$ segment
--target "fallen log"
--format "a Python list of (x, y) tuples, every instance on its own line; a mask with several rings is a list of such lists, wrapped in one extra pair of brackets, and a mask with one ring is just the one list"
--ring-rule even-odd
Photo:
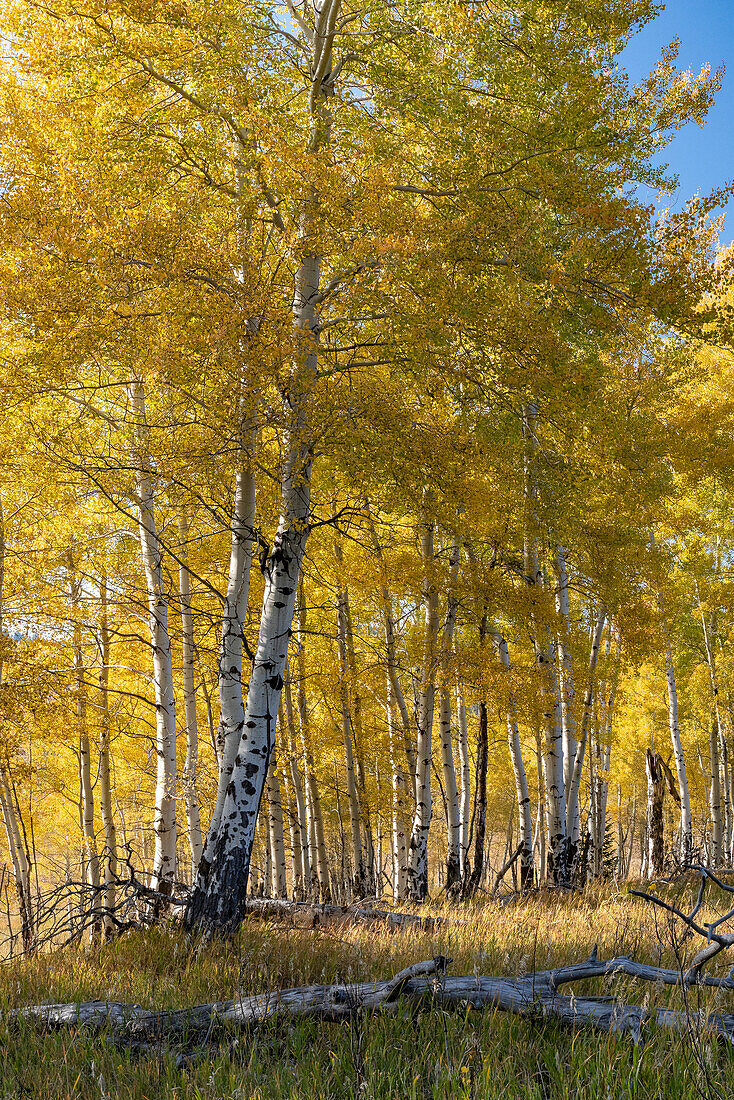
[(405, 929), (430, 931), (447, 922), (445, 917), (435, 917), (362, 906), (344, 906), (333, 904), (318, 904), (311, 902), (298, 902), (284, 899), (250, 898), (246, 904), (246, 912), (252, 915), (267, 917), (284, 917), (313, 926), (327, 920), (350, 920), (356, 922), (383, 922), (391, 929)]
[[(409, 966), (388, 980), (348, 984), (316, 985), (268, 992), (180, 1010), (150, 1011), (135, 1005), (102, 1001), (28, 1006), (7, 1014), (7, 1019), (31, 1019), (50, 1027), (76, 1026), (94, 1030), (106, 1029), (134, 1043), (202, 1039), (207, 1042), (217, 1031), (250, 1028), (273, 1019), (308, 1017), (337, 1022), (358, 1013), (392, 1011), (401, 1000), (500, 1010), (536, 1020), (553, 1019), (573, 1028), (590, 1027), (601, 1031), (629, 1033), (636, 1043), (642, 1040), (643, 1027), (652, 1020), (663, 1028), (681, 1031), (694, 1026), (704, 1032), (734, 1041), (734, 1014), (694, 1012), (666, 1008), (650, 1009), (606, 996), (577, 996), (558, 993), (562, 986), (592, 978), (609, 978), (625, 975), (635, 979), (667, 985), (689, 984), (681, 971), (639, 964), (626, 955), (600, 961), (594, 951), (587, 961), (546, 971), (537, 971), (516, 977), (467, 975), (451, 977), (445, 973), (449, 960), (441, 956)], [(734, 989), (731, 978), (719, 979), (698, 976), (695, 983)]]

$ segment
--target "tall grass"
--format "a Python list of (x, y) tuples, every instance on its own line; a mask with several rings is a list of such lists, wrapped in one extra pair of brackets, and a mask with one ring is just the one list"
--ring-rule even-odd
[[(636, 1048), (628, 1036), (565, 1031), (552, 1022), (524, 1020), (493, 1012), (449, 1011), (427, 1004), (399, 1006), (395, 1014), (357, 1017), (345, 1023), (279, 1021), (249, 1033), (231, 1034), (219, 1046), (195, 1052), (192, 1064), (176, 1064), (182, 1048), (139, 1051), (115, 1044), (111, 1035), (91, 1035), (79, 1030), (50, 1031), (28, 1022), (4, 1021), (0, 1027), (0, 1096), (153, 1100), (162, 1097), (220, 1100), (227, 1098), (351, 1098), (383, 1100), (523, 1097), (610, 1100), (624, 1097), (665, 1098), (734, 1096), (734, 1057), (727, 1044), (692, 1035), (647, 1034), (644, 1048)], [(516, 974), (582, 960), (596, 942), (601, 958), (626, 952), (654, 964), (678, 965), (669, 927), (643, 903), (607, 889), (564, 898), (545, 895), (507, 908), (492, 904), (446, 907), (433, 913), (449, 919), (434, 931), (386, 932), (382, 926), (342, 924), (312, 928), (250, 920), (234, 941), (203, 946), (190, 942), (175, 928), (130, 933), (103, 947), (52, 953), (0, 967), (0, 1000), (4, 1009), (47, 1001), (122, 1000), (153, 1008), (178, 1007), (291, 986), (386, 977), (414, 961), (440, 954), (452, 957), (452, 973)], [(681, 1005), (679, 991), (624, 983), (623, 999)], [(732, 997), (692, 992), (691, 1004), (728, 1009)], [(677, 953), (690, 957), (699, 944), (684, 941)], [(586, 992), (604, 993), (603, 982), (587, 983)]]

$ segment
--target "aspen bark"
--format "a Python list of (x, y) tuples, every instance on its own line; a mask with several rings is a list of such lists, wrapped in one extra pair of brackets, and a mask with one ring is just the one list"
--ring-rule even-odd
[(537, 406), (530, 402), (523, 411), (524, 463), (524, 564), (531, 604), (530, 612), (534, 657), (537, 671), (543, 718), (543, 742), (542, 761), (547, 833), (546, 872), (548, 880), (553, 883), (564, 883), (568, 875), (569, 857), (564, 770), (562, 709), (555, 657), (555, 644), (548, 625), (544, 629), (541, 622), (544, 602), (543, 579), (539, 559), (539, 505), (535, 467), (537, 444)]
[[(264, 564), (265, 582), (259, 632), (247, 697), (243, 730), (225, 797), (211, 861), (200, 878), (186, 912), (185, 925), (223, 931), (234, 930), (246, 913), (247, 881), (256, 821), (274, 735), (301, 565), (307, 539), (314, 444), (307, 414), (318, 367), (318, 310), (322, 260), (317, 229), (322, 207), (315, 182), (311, 183), (300, 213), (296, 254), (300, 258), (296, 272), (292, 310), (294, 354), (289, 387), (284, 395), (285, 428), (282, 434), (283, 460), (279, 525), (270, 554)], [(333, 46), (341, 0), (325, 0), (315, 14), (315, 27), (303, 45), (311, 50), (308, 111), (310, 117), (307, 153), (312, 162), (330, 141), (331, 116), (325, 103), (334, 90)]]
[[(726, 838), (729, 832), (728, 819), (730, 815), (725, 748), (726, 744), (726, 735), (722, 709), (720, 705), (715, 658), (705, 614), (699, 598), (698, 603), (702, 626), (715, 713), (715, 728), (712, 732), (710, 743), (711, 781), (709, 802), (712, 824), (712, 855), (714, 866), (720, 865), (724, 851)], [(724, 801), (724, 823), (721, 815), (722, 786)], [(724, 753), (720, 752), (720, 747), (723, 743)]]
[(378, 885), (369, 801), (366, 786), (363, 746), (364, 742), (362, 719), (362, 708), (356, 664), (356, 658), (348, 591), (345, 587), (343, 591), (343, 604), (346, 633), (346, 651), (349, 679), (351, 686), (353, 747), (354, 753), (355, 773), (358, 791), (358, 803), (364, 848), (363, 866), (364, 870), (364, 888), (367, 893), (376, 893)]
[(402, 755), (398, 745), (398, 737), (395, 721), (395, 705), (391, 676), (387, 674), (387, 714), (392, 776), (392, 881), (393, 895), (396, 900), (404, 900), (407, 892), (407, 836), (409, 816), (409, 803), (408, 780), (402, 765)]
[[(328, 865), (326, 850), (323, 816), (320, 794), (316, 775), (311, 742), (310, 715), (306, 690), (305, 638), (307, 622), (303, 580), (301, 575), (298, 602), (298, 638), (297, 663), (298, 673), (297, 700), (307, 794), (310, 813), (311, 868), (313, 881), (318, 883), (318, 892), (322, 901), (327, 902), (331, 901)], [(316, 870), (317, 877), (313, 878)]]
[(720, 773), (719, 744), (719, 736), (718, 721), (714, 720), (711, 725), (709, 746), (710, 750), (710, 778), (709, 805), (712, 825), (711, 848), (711, 862), (714, 867), (720, 865), (722, 854), (722, 829), (721, 806)]
[(244, 425), (244, 411), (241, 402), (238, 412), (240, 434), (233, 506), (229, 570), (223, 609), (218, 670), (218, 685), (220, 704), (220, 721), (216, 738), (216, 745), (219, 768), (216, 799), (205, 843), (199, 861), (201, 868), (199, 889), (205, 888), (222, 818), (222, 814), (238, 751), (245, 727), (245, 707), (242, 676), (243, 652), (253, 551), (255, 516), (255, 486), (254, 465), (255, 429)]
[[(300, 889), (305, 897), (311, 886), (311, 869), (309, 855), (309, 830), (305, 795), (298, 762), (298, 755), (290, 675), (287, 665), (283, 694), (285, 701), (285, 712), (288, 735), (288, 767), (296, 803), (299, 877)], [(294, 894), (297, 886), (294, 879)]]
[[(93, 905), (97, 905), (99, 896), (100, 870), (94, 819), (94, 794), (92, 781), (91, 750), (87, 720), (87, 694), (82, 646), (82, 633), (80, 605), (81, 581), (77, 573), (70, 552), (68, 569), (72, 612), (78, 754), (81, 805), (79, 809), (85, 850), (85, 878), (92, 889)], [(102, 922), (95, 920), (90, 929), (91, 942), (97, 940), (102, 930)]]
[[(561, 696), (561, 710), (563, 737), (563, 762), (565, 795), (568, 807), (574, 762), (577, 749), (576, 739), (575, 690), (572, 659), (568, 643), (570, 624), (569, 588), (564, 549), (560, 545), (556, 547), (554, 565), (556, 584), (556, 609), (561, 621), (558, 636), (559, 673)], [(568, 832), (571, 837), (575, 831), (578, 836), (578, 803), (577, 801)]]
[[(603, 607), (598, 613), (591, 640), (580, 726), (576, 755), (571, 775), (569, 799), (567, 810), (567, 825), (572, 822), (578, 822), (578, 808), (581, 779), (585, 752), (593, 710), (596, 670), (603, 631), (606, 620), (606, 614)], [(578, 853), (579, 834), (577, 829), (569, 834), (571, 863), (575, 863)]]
[(447, 824), (446, 890), (454, 892), (460, 880), (461, 856), (461, 840), (459, 799), (453, 753), (451, 722), (450, 670), (451, 654), (458, 604), (456, 592), (460, 548), (458, 540), (454, 539), (450, 554), (446, 617), (441, 637), (440, 658), (441, 679), (439, 693), (439, 729)]
[(662, 874), (664, 862), (663, 809), (663, 801), (665, 786), (665, 779), (659, 755), (648, 749), (646, 753), (647, 787), (647, 832), (648, 842), (646, 866), (647, 878), (653, 878)]
[(368, 503), (365, 501), (365, 510), (368, 522), (373, 551), (379, 562), (381, 607), (386, 646), (386, 667), (393, 699), (400, 715), (404, 741), (405, 754), (410, 776), (412, 797), (414, 798), (415, 788), (416, 756), (411, 727), (410, 717), (398, 676), (398, 669), (396, 651), (396, 638), (391, 598), (387, 583), (387, 572), (383, 553)]
[(466, 709), (463, 697), (457, 687), (457, 706), (458, 748), (460, 764), (460, 874), (463, 883), (465, 876), (469, 843), (469, 836), (471, 805), (471, 777), (468, 744), (468, 734)]
[(438, 629), (438, 594), (435, 575), (434, 544), (434, 521), (430, 511), (433, 501), (432, 491), (425, 490), (420, 527), (421, 556), (423, 565), (423, 601), (425, 609), (425, 624), (420, 686), (417, 711), (417, 747), (415, 793), (415, 810), (408, 852), (408, 896), (417, 902), (426, 898), (428, 890), (428, 835), (432, 811), (431, 796), (431, 763), (436, 671), (438, 663), (437, 649)]
[[(99, 676), (100, 698), (99, 778), (100, 794), (100, 808), (105, 838), (104, 869), (104, 908), (108, 914), (115, 909), (117, 870), (117, 840), (112, 801), (111, 763), (110, 758), (110, 719), (108, 690), (109, 676), (110, 648), (108, 616), (107, 581), (104, 573), (100, 580), (100, 672)], [(109, 917), (104, 917), (103, 929), (105, 938), (110, 938), (114, 933), (114, 926)]]
[[(337, 588), (337, 628), (339, 671), (339, 692), (342, 723), (342, 733), (345, 757), (348, 805), (349, 809), (352, 855), (352, 863), (354, 870), (353, 891), (356, 896), (364, 896), (365, 884), (365, 871), (362, 848), (360, 824), (360, 809), (354, 763), (352, 727), (348, 678), (349, 674), (347, 648), (347, 594), (340, 584)], [(335, 556), (339, 573), (343, 572), (343, 557), (340, 546), (335, 545)]]
[(136, 452), (135, 478), (142, 560), (145, 572), (153, 664), (156, 713), (156, 744), (157, 774), (154, 817), (155, 849), (151, 885), (160, 894), (170, 894), (175, 875), (176, 853), (176, 733), (173, 676), (170, 640), (168, 629), (168, 608), (162, 572), (162, 552), (156, 528), (153, 481), (147, 447), (148, 430), (143, 384), (134, 380), (129, 388)]
[(191, 880), (195, 880), (202, 851), (202, 840), (197, 785), (198, 753), (198, 728), (195, 683), (195, 654), (190, 586), (190, 575), (188, 565), (188, 519), (184, 508), (179, 517), (179, 590), (182, 627), (182, 674), (186, 731), (186, 755), (182, 778), (191, 861)]
[[(519, 822), (520, 870), (520, 887), (525, 890), (533, 884), (533, 844), (530, 800), (526, 773), (522, 755), (514, 694), (508, 690), (506, 715), (509, 749), (515, 783)], [(501, 664), (508, 676), (510, 668), (509, 653), (507, 642), (500, 632), (492, 628), (491, 633), (496, 645)]]
[(286, 862), (283, 827), (281, 790), (275, 748), (271, 754), (267, 778), (268, 828), (270, 859), (270, 886), (272, 896), (276, 898), (287, 898)]
[(692, 818), (686, 769), (679, 729), (678, 708), (678, 701), (671, 645), (668, 640), (666, 647), (666, 678), (668, 697), (669, 725), (681, 801), (681, 827), (680, 858), (684, 866), (689, 866), (692, 856)]

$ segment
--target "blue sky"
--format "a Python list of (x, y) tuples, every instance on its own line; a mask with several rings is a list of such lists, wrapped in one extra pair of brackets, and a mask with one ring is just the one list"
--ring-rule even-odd
[[(679, 188), (675, 195), (663, 201), (663, 205), (677, 205), (696, 192), (704, 194), (734, 178), (734, 0), (667, 0), (664, 12), (635, 36), (620, 57), (620, 62), (634, 81), (651, 71), (663, 48), (676, 37), (681, 40), (678, 67), (698, 72), (703, 64), (710, 64), (714, 71), (722, 62), (726, 67), (721, 90), (703, 128), (693, 124), (678, 132), (661, 158), (679, 178)], [(734, 199), (729, 204), (727, 223), (722, 233), (722, 242), (727, 244), (734, 235)]]

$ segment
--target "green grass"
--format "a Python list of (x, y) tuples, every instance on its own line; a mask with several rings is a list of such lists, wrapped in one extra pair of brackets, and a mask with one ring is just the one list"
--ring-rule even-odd
[[(326, 1100), (453, 1100), (472, 1097), (588, 1100), (734, 1096), (734, 1054), (727, 1044), (665, 1033), (647, 1035), (644, 1049), (635, 1048), (630, 1037), (566, 1031), (549, 1022), (523, 1020), (493, 1012), (448, 1012), (427, 1003), (420, 1007), (400, 1005), (396, 1014), (362, 1017), (338, 1024), (310, 1020), (276, 1022), (250, 1033), (233, 1034), (191, 1066), (176, 1067), (176, 1048), (143, 1054), (115, 1045), (109, 1035), (90, 1035), (81, 1030), (50, 1031), (29, 1023), (0, 1024), (0, 1098), (27, 1097), (219, 1100), (239, 1098)], [(176, 1007), (313, 982), (355, 981), (388, 976), (410, 963), (441, 953), (453, 957), (451, 973), (517, 973), (582, 960), (598, 942), (600, 957), (627, 952), (648, 962), (676, 965), (666, 922), (629, 897), (602, 890), (562, 900), (544, 896), (510, 908), (488, 905), (440, 910), (457, 921), (432, 932), (388, 933), (374, 925), (307, 930), (253, 919), (234, 941), (196, 948), (174, 929), (132, 933), (100, 948), (51, 953), (0, 967), (0, 1001), (4, 1009), (42, 1001), (124, 1000), (150, 1007)], [(622, 995), (628, 1000), (681, 1004), (679, 991), (626, 984)], [(732, 1011), (734, 997), (708, 995), (703, 1004)], [(604, 992), (600, 982), (587, 984), (587, 992)], [(689, 958), (697, 944), (685, 943)]]

